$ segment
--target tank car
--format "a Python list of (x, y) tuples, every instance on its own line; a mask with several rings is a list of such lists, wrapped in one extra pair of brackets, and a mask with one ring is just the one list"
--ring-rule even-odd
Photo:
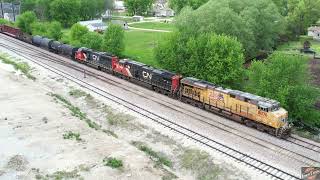
[(52, 41), (52, 42), (49, 47), (50, 51), (51, 51), (58, 54), (61, 53), (61, 51), (60, 53), (61, 47), (63, 44), (58, 41)]
[(40, 47), (47, 50), (50, 50), (51, 45), (54, 40), (52, 39), (46, 38), (42, 38), (40, 42)]
[(32, 44), (36, 46), (40, 47), (41, 42), (43, 38), (42, 36), (36, 35), (37, 36), (33, 36), (32, 39)]

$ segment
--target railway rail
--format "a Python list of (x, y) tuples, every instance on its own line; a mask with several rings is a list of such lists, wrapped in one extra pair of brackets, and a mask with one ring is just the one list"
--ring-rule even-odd
[[(84, 68), (77, 66), (74, 64), (63, 60), (55, 59), (51, 56), (49, 56), (48, 52), (42, 53), (31, 53), (34, 51), (34, 47), (25, 47), (31, 52), (28, 54), (45, 60), (63, 65), (78, 71), (85, 72), (88, 76), (92, 76), (96, 78), (105, 82), (126, 90), (127, 91), (132, 91), (132, 89), (127, 88), (123, 86), (117, 82), (104, 76), (98, 74), (90, 70), (90, 68)], [(226, 128), (222, 128), (214, 124), (202, 119), (208, 119), (208, 117), (203, 116), (197, 113), (192, 113), (187, 115), (195, 119), (211, 126), (235, 135), (240, 137), (246, 140), (268, 149), (271, 147), (264, 145), (266, 144), (250, 139), (253, 138), (264, 142), (264, 139), (253, 136), (248, 133), (242, 132), (246, 135), (241, 135), (238, 133), (234, 132), (234, 130), (239, 131), (229, 126), (227, 128), (231, 128), (231, 130), (227, 130)], [(275, 148), (277, 148), (277, 152), (278, 152), (290, 158), (303, 163), (309, 166), (313, 166), (319, 163), (318, 161), (310, 157), (309, 157), (302, 153), (298, 153), (288, 148), (283, 147), (271, 142), (267, 142)], [(175, 106), (171, 107), (161, 102), (156, 102), (161, 105), (182, 113), (187, 114)], [(297, 145), (315, 152), (320, 153), (319, 149), (311, 148), (297, 144)], [(10, 47), (13, 50), (25, 54), (21, 49)], [(24, 45), (24, 42), (15, 41), (13, 42), (20, 45)], [(213, 121), (222, 124), (220, 125), (227, 126), (217, 121), (212, 118), (209, 119)], [(148, 97), (143, 97), (150, 99), (149, 95)], [(291, 142), (295, 145), (297, 143)], [(169, 101), (165, 103), (170, 103)], [(8, 45), (6, 45), (8, 49)], [(196, 116), (202, 117), (200, 118)], [(251, 138), (247, 137), (250, 136)]]
[(261, 161), (257, 159), (252, 156), (239, 151), (233, 148), (223, 144), (183, 126), (176, 123), (168, 119), (149, 111), (121, 98), (115, 96), (91, 84), (86, 82), (81, 79), (67, 73), (54, 67), (39, 61), (34, 60), (34, 59), (27, 56), (22, 53), (12, 49), (8, 48), (12, 52), (48, 70), (69, 80), (109, 100), (125, 107), (135, 112), (140, 115), (145, 117), (159, 124), (164, 127), (169, 129), (194, 141), (199, 143), (209, 148), (227, 156), (241, 163), (251, 167), (275, 179), (282, 179), (287, 180), (296, 179), (300, 179), (300, 178), (292, 174), (286, 172), (282, 170), (267, 163)]

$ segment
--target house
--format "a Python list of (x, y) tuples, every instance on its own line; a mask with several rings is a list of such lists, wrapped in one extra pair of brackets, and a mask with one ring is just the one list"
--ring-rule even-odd
[(308, 30), (308, 36), (313, 37), (314, 40), (319, 40), (320, 42), (320, 26), (311, 26), (313, 27), (309, 27)]
[(96, 31), (100, 32), (105, 30), (107, 29), (107, 25), (104, 23), (103, 23), (101, 19), (99, 20), (84, 21), (80, 21), (79, 24), (88, 28), (88, 30), (92, 32)]
[(144, 17), (143, 16), (139, 16), (135, 15), (136, 16), (132, 16), (133, 21), (143, 21), (144, 19)]
[(167, 0), (156, 0), (153, 6), (153, 8), (152, 12), (155, 17), (171, 17), (175, 15), (173, 14), (175, 14), (173, 10), (169, 8), (169, 6)]
[(168, 8), (165, 8), (161, 9), (155, 9), (154, 12), (154, 16), (157, 17), (173, 17), (174, 15), (174, 11), (172, 9)]
[(17, 17), (20, 13), (20, 7), (19, 3), (18, 5), (10, 3), (2, 3), (1, 1), (0, 6), (0, 16), (5, 19), (10, 21), (14, 21), (18, 18)]
[(124, 1), (116, 1), (118, 0), (114, 1), (114, 11), (120, 12), (124, 12), (125, 10)]

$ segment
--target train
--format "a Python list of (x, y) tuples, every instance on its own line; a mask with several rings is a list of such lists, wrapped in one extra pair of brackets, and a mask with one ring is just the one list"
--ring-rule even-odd
[(111, 53), (105, 52), (100, 52), (84, 47), (76, 47), (66, 44), (44, 37), (36, 35), (32, 36), (23, 32), (17, 28), (5, 25), (0, 25), (0, 32), (4, 34), (57, 54), (70, 58), (71, 60), (79, 62), (126, 80), (183, 102), (228, 118), (239, 122), (247, 126), (255, 128), (280, 138), (285, 139), (290, 136), (291, 130), (291, 126), (288, 120), (288, 113), (285, 109), (281, 107), (278, 101), (266, 98), (245, 92), (224, 88), (218, 85), (202, 80), (191, 77), (183, 77), (182, 75), (162, 69), (158, 69), (142, 63), (129, 59), (121, 59)]

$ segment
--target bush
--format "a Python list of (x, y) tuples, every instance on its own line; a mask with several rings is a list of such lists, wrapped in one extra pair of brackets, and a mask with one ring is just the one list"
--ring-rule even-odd
[(103, 159), (103, 162), (105, 166), (108, 166), (112, 168), (119, 168), (123, 167), (123, 163), (122, 160), (118, 160), (118, 159), (112, 157), (108, 157), (108, 158)]
[(118, 56), (121, 56), (124, 50), (124, 31), (121, 26), (118, 25), (110, 24), (107, 30), (105, 31), (102, 46), (102, 50), (108, 52), (109, 52)]
[(89, 32), (85, 34), (81, 40), (81, 44), (82, 43), (84, 47), (90, 48), (95, 50), (99, 50), (101, 49), (101, 45), (103, 41), (103, 39), (101, 35), (95, 32)]
[(48, 34), (47, 32), (48, 37), (53, 39), (58, 40), (62, 38), (62, 27), (61, 23), (57, 22), (58, 21), (54, 21), (50, 23), (48, 27)]
[(30, 34), (32, 33), (32, 29), (31, 25), (35, 22), (36, 22), (37, 18), (34, 12), (28, 11), (24, 12), (23, 14), (19, 15), (19, 16), (17, 20), (17, 25), (22, 31)]
[(80, 41), (83, 37), (83, 36), (89, 32), (89, 30), (85, 27), (77, 23), (75, 24), (71, 27), (70, 32), (71, 40), (75, 41), (79, 41), (80, 43)]

